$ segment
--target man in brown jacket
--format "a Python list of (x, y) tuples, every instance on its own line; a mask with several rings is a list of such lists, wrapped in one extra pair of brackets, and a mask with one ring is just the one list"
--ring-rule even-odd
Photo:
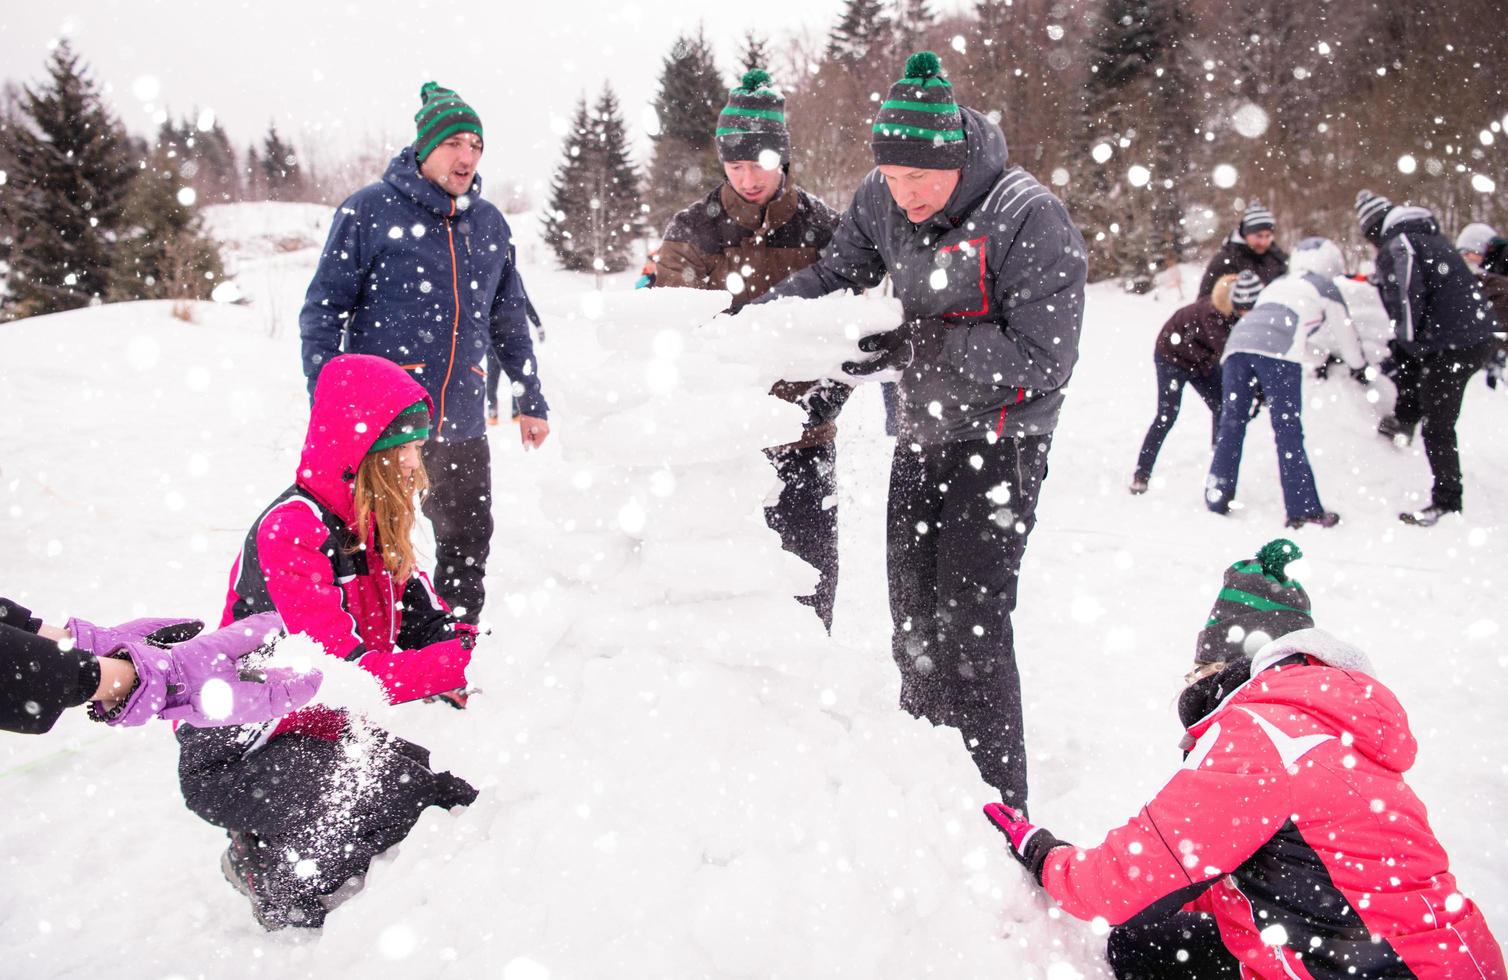
[[(790, 273), (815, 263), (840, 219), (823, 201), (796, 186), (789, 173), (790, 142), (784, 119), (784, 99), (762, 69), (747, 71), (717, 120), (716, 143), (726, 179), (716, 190), (671, 218), (658, 251), (653, 285), (730, 291), (734, 310), (766, 292)], [(813, 608), (830, 631), (838, 572), (836, 487), (835, 417), (849, 393), (848, 387), (830, 382), (781, 382), (772, 389), (772, 394), (802, 406), (809, 414), (800, 440), (765, 450), (785, 485), (775, 506), (765, 509), (770, 526), (779, 533), (784, 549), (814, 566), (821, 574), (815, 594), (797, 598)]]

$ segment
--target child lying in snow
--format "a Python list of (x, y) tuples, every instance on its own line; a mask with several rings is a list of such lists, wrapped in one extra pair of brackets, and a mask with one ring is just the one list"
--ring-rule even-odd
[[(476, 629), (455, 620), (416, 565), (410, 534), (415, 516), (415, 496), (428, 486), (418, 449), (428, 434), (430, 403), (422, 388), (398, 366), (379, 357), (346, 354), (330, 360), (318, 379), (297, 479), (254, 523), (232, 571), (225, 623), (268, 611), (280, 613), (290, 633), (306, 633), (330, 655), (353, 661), (376, 677), (394, 705), (463, 687)], [(468, 805), (477, 794), (462, 778), (430, 770), (428, 751), (326, 706), (314, 705), (262, 725), (209, 729), (186, 724), (179, 727), (181, 786), (189, 809), (228, 831), (231, 843), (221, 863), (228, 880), (251, 899), (255, 916), (267, 928), (320, 926), (337, 890), (365, 873), (372, 858), (405, 838), (425, 807)]]
[(1197, 646), (1196, 667), (1178, 705), (1186, 729), (1184, 765), (1138, 815), (1093, 848), (1077, 848), (1026, 821), (1018, 811), (994, 802), (984, 809), (1037, 882), (1072, 915), (1086, 919), (1101, 915), (1113, 924), (1107, 952), (1116, 977), (1288, 980), (1302, 976), (1505, 978), (1504, 958), (1478, 907), (1458, 890), (1445, 851), (1430, 828), (1424, 806), (1402, 779), (1418, 750), (1404, 711), (1362, 652), (1313, 625), (1306, 593), (1284, 570), (1301, 552), (1289, 541), (1277, 540), (1227, 570), (1223, 588)]

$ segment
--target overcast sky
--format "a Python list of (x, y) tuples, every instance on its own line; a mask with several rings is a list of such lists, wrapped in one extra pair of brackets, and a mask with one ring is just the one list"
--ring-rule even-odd
[[(457, 90), (480, 112), (488, 148), (481, 169), (486, 180), (532, 184), (546, 181), (557, 160), (565, 122), (582, 92), (594, 95), (606, 80), (618, 91), (630, 130), (643, 148), (643, 109), (653, 97), (662, 59), (676, 35), (704, 24), (731, 85), (739, 39), (748, 28), (776, 36), (808, 30), (822, 36), (836, 19), (843, 0), (761, 0), (757, 3), (648, 2), (644, 0), (546, 0), (487, 2), (268, 0), (249, 2), (192, 2), (188, 0), (83, 0), (58, 4), (7, 0), (0, 4), (0, 64), (9, 80), (39, 80), (51, 45), (65, 34), (90, 65), (128, 129), (141, 134), (155, 131), (154, 113), (212, 109), (241, 150), (273, 121), (302, 147), (319, 144), (319, 155), (332, 160), (385, 141), (411, 141), (420, 85), (431, 78)], [(934, 8), (953, 9), (959, 0), (934, 0)]]

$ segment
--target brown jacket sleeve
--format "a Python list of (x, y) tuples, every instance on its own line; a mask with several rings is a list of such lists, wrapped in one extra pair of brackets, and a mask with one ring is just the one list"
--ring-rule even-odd
[(719, 261), (717, 257), (708, 255), (690, 243), (666, 240), (660, 245), (656, 262), (655, 287), (681, 287), (705, 289), (725, 289), (724, 277), (717, 276)]

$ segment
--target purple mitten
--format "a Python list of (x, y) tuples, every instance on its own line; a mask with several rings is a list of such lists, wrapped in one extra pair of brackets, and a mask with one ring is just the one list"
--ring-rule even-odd
[(76, 647), (100, 656), (108, 654), (126, 642), (142, 642), (163, 646), (186, 641), (203, 631), (204, 624), (201, 620), (173, 618), (141, 618), (110, 627), (104, 627), (73, 617), (66, 624), (66, 628), (73, 637)]
[(96, 717), (118, 726), (138, 726), (155, 717), (186, 722), (196, 727), (212, 727), (255, 723), (277, 718), (307, 703), (318, 689), (322, 676), (317, 670), (302, 674), (292, 669), (242, 670), (241, 658), (271, 646), (284, 631), (277, 613), (262, 613), (174, 646), (163, 649), (142, 641), (125, 641), (114, 653), (125, 651), (135, 668), (139, 682), (124, 703), (109, 712), (101, 712), (97, 703), (92, 710)]

